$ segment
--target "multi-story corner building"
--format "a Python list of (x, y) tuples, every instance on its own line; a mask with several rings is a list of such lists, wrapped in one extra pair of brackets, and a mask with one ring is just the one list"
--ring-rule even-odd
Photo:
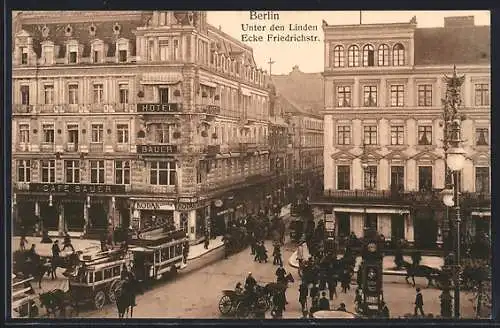
[(131, 227), (142, 230), (166, 221), (171, 221), (186, 230), (193, 242), (200, 241), (208, 229), (212, 234), (222, 232), (229, 221), (248, 212), (271, 207), (274, 201), (272, 191), (257, 185), (272, 180), (274, 172), (269, 165), (269, 103), (268, 76), (255, 65), (252, 49), (207, 23), (206, 12), (191, 11), (119, 12), (23, 12), (16, 15), (14, 22), (12, 135), (13, 163), (13, 205), (16, 218), (27, 226), (37, 217), (48, 230), (77, 231), (89, 234), (118, 226)]
[(289, 74), (272, 76), (272, 82), (276, 90), (276, 96), (274, 104), (275, 111), (281, 113), (288, 125), (288, 144), (287, 163), (290, 184), (294, 187), (294, 193), (299, 197), (305, 198), (322, 192), (323, 188), (323, 119), (320, 113), (324, 106), (323, 81), (320, 73), (302, 73), (298, 66), (294, 66)]
[(454, 221), (448, 214), (438, 192), (445, 187), (445, 164), (443, 145), (443, 113), (442, 100), (445, 96), (446, 85), (443, 79), (444, 75), (452, 76), (454, 64), (459, 75), (465, 74), (465, 81), (462, 88), (462, 107), (458, 110), (464, 115), (461, 126), (467, 161), (460, 178), (464, 232), (474, 234), (481, 229), (488, 233), (490, 214), (490, 26), (475, 26), (473, 17), (446, 17), (442, 28), (418, 28), (415, 17), (408, 23), (352, 25), (323, 25), (325, 40), (325, 68), (324, 73), (325, 99), (324, 196), (315, 201), (326, 210), (327, 215), (335, 215), (337, 236), (347, 236), (351, 231), (361, 238), (365, 227), (375, 227), (388, 240), (405, 239), (422, 247), (431, 247), (440, 243)]

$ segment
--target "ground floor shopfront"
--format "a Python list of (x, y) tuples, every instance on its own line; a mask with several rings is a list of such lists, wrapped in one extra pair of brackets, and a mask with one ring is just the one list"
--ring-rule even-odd
[[(339, 241), (343, 240), (353, 233), (359, 238), (363, 237), (366, 230), (374, 227), (384, 238), (388, 245), (395, 246), (395, 242), (404, 240), (407, 245), (422, 249), (440, 249), (446, 246), (453, 236), (454, 218), (453, 213), (443, 206), (437, 206), (431, 204), (405, 205), (355, 204), (315, 204), (323, 210), (325, 221), (333, 222), (334, 234)], [(462, 223), (461, 236), (467, 236), (467, 238), (472, 239), (479, 234), (486, 234), (491, 237), (490, 218), (490, 209), (477, 209), (463, 208), (461, 212)]]

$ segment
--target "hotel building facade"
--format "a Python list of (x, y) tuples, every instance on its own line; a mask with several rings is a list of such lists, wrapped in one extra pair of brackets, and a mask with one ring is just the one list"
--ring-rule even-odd
[(220, 234), (231, 220), (259, 210), (267, 211), (284, 200), (273, 188), (276, 170), (270, 166), (270, 128), (268, 76), (254, 62), (252, 49), (207, 23), (206, 12), (190, 11), (148, 12), (138, 11), (108, 12), (21, 12), (14, 17), (12, 97), (12, 155), (13, 212), (16, 223), (27, 226), (40, 219), (46, 229), (61, 233), (75, 231), (88, 235), (120, 226), (143, 230), (168, 222), (185, 229), (193, 243), (201, 241), (206, 234)]
[(446, 187), (446, 165), (443, 147), (443, 111), (442, 100), (445, 96), (446, 85), (442, 77), (452, 75), (454, 64), (459, 75), (466, 75), (462, 88), (461, 125), (467, 160), (459, 180), (464, 235), (472, 236), (481, 231), (490, 233), (490, 89), (490, 26), (475, 26), (473, 17), (446, 17), (442, 28), (418, 28), (415, 17), (408, 23), (352, 25), (323, 25), (325, 44), (324, 86), (325, 90), (324, 128), (324, 194), (312, 202), (324, 208), (327, 217), (334, 218), (336, 235), (343, 238), (353, 232), (359, 237), (363, 236), (365, 228), (374, 227), (389, 241), (404, 239), (417, 247), (430, 248), (441, 245), (453, 225), (453, 215), (443, 204), (439, 192)]

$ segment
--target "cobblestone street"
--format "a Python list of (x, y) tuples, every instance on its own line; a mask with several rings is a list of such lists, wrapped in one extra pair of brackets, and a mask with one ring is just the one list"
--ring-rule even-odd
[[(143, 294), (137, 296), (137, 306), (134, 310), (134, 318), (221, 318), (218, 308), (218, 304), (222, 290), (233, 289), (238, 281), (243, 283), (249, 271), (253, 273), (258, 282), (262, 284), (273, 281), (276, 268), (272, 263), (262, 263), (254, 262), (249, 249), (243, 251), (225, 260), (216, 260), (223, 256), (223, 248), (214, 251), (205, 257), (203, 261), (217, 261), (200, 269), (195, 268), (201, 265), (194, 263), (173, 280), (161, 282)], [(404, 282), (404, 277), (392, 276), (384, 276), (384, 295), (392, 317), (399, 317), (413, 312), (413, 305), (416, 291)], [(287, 293), (288, 305), (284, 314), (284, 318), (301, 318), (301, 313), (298, 298), (298, 276), (296, 270), (285, 263), (285, 268), (291, 271), (297, 281), (289, 287)], [(417, 286), (422, 288), (423, 292), (425, 312), (439, 315), (440, 308), (439, 303), (440, 291), (434, 288), (426, 288), (426, 279), (416, 278)], [(81, 317), (98, 318), (117, 318), (116, 306), (107, 304), (101, 311), (92, 310), (81, 314)], [(336, 308), (342, 302), (346, 303), (348, 311), (354, 311), (354, 288), (346, 294), (341, 293), (338, 287), (338, 297), (333, 300), (331, 307)], [(468, 300), (471, 296), (463, 292), (462, 299), (462, 316), (471, 318), (473, 313), (472, 303)], [(291, 247), (285, 247), (284, 254), (284, 263), (295, 249)], [(268, 241), (266, 249), (271, 250), (271, 245)]]

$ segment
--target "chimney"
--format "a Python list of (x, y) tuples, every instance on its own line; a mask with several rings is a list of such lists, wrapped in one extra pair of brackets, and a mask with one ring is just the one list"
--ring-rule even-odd
[(445, 17), (444, 20), (444, 27), (447, 28), (469, 27), (473, 27), (475, 25), (474, 22), (474, 16), (455, 16), (451, 17)]
[(298, 65), (296, 65), (292, 67), (292, 73), (300, 73), (300, 70)]

